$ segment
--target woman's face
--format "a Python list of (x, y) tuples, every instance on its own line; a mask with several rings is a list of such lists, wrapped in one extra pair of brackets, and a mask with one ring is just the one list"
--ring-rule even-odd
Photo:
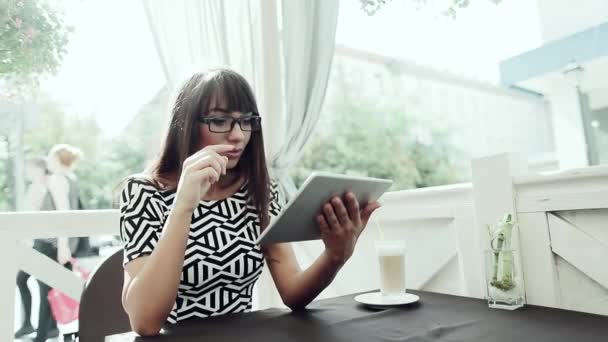
[[(232, 169), (237, 165), (251, 137), (251, 131), (243, 131), (238, 123), (235, 123), (231, 130), (227, 132), (211, 132), (209, 124), (204, 123), (199, 124), (200, 143), (199, 150), (209, 145), (231, 145), (236, 148), (233, 152), (222, 154), (228, 157), (227, 169)], [(246, 117), (248, 113), (234, 112), (229, 113), (226, 109), (226, 106), (222, 104), (216, 104), (214, 100), (208, 109), (206, 117), (218, 119), (212, 124), (216, 131), (225, 129), (216, 129), (220, 127), (230, 126), (232, 118), (237, 118)]]

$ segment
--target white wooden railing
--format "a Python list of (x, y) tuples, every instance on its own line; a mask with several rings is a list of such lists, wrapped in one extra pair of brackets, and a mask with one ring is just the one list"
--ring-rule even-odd
[(22, 243), (20, 240), (27, 239), (55, 237), (68, 237), (106, 235), (114, 235), (118, 233), (119, 214), (117, 210), (81, 210), (79, 211), (51, 212), (26, 212), (4, 213), (0, 214), (0, 256), (3, 271), (0, 277), (0, 329), (0, 341), (11, 341), (13, 337), (13, 329), (15, 301), (15, 283), (17, 270), (23, 270), (35, 277), (79, 300), (84, 286), (84, 281), (57, 263)]
[[(383, 207), (374, 217), (380, 221), (386, 239), (403, 238), (408, 246), (407, 266), (407, 288), (485, 298), (483, 253), (488, 247), (486, 224), (494, 223), (507, 212), (515, 212), (519, 223), (514, 245), (519, 251), (527, 303), (608, 315), (608, 269), (605, 265), (608, 255), (608, 167), (601, 166), (541, 175), (528, 173), (525, 162), (517, 156), (505, 154), (472, 160), (473, 183), (387, 193), (381, 200)], [(356, 253), (334, 282), (320, 297), (326, 297), (379, 288), (373, 242), (379, 235), (372, 221), (358, 243)], [(296, 243), (296, 252), (302, 264), (310, 264), (322, 249), (319, 242)]]
[(566, 171), (548, 175), (524, 175), (513, 179), (517, 193), (516, 203), (520, 225), (520, 237), (524, 274), (526, 278), (526, 295), (529, 303), (599, 314), (608, 315), (608, 268), (605, 263), (608, 258), (608, 166), (596, 166), (587, 168)]
[[(381, 236), (374, 221), (380, 224), (384, 237), (404, 239), (408, 247), (406, 266), (408, 288), (483, 298), (485, 291), (482, 253), (487, 247), (485, 224), (496, 222), (506, 212), (516, 212), (519, 223), (519, 240), (515, 244), (520, 249), (527, 303), (591, 312), (608, 315), (608, 245), (608, 167), (594, 167), (548, 175), (529, 175), (522, 160), (507, 154), (472, 160), (473, 179), (471, 183), (386, 193), (381, 200), (383, 207), (377, 212), (360, 239), (355, 253), (331, 286), (324, 291), (319, 298), (378, 288), (377, 266), (373, 242)], [(11, 340), (13, 324), (15, 276), (17, 270), (21, 269), (78, 299), (84, 286), (83, 281), (57, 264), (18, 242), (22, 239), (118, 234), (118, 210), (95, 210), (70, 212), (0, 213), (0, 257), (5, 271), (0, 278), (0, 341)], [(256, 308), (281, 305), (270, 278), (266, 272), (258, 284), (256, 295)], [(296, 253), (303, 268), (311, 263), (321, 251), (323, 245), (318, 241), (295, 244)]]

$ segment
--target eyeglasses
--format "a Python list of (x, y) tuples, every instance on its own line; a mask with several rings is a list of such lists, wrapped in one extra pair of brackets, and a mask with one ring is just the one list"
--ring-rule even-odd
[(245, 115), (238, 118), (235, 118), (231, 116), (209, 116), (199, 117), (199, 122), (203, 123), (208, 125), (210, 131), (216, 133), (222, 133), (231, 132), (237, 122), (242, 131), (258, 131), (261, 127), (261, 117), (253, 114), (255, 113), (250, 113)]

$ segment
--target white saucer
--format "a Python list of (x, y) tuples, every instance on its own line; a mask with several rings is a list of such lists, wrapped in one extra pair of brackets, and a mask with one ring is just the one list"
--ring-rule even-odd
[(354, 299), (358, 302), (374, 308), (379, 308), (383, 309), (391, 307), (405, 305), (414, 303), (419, 301), (419, 296), (409, 293), (404, 293), (399, 296), (389, 296), (391, 297), (384, 296), (379, 292), (374, 292), (357, 295)]

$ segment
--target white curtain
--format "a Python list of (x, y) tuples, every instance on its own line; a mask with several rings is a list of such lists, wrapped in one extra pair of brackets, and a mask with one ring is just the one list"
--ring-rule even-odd
[(296, 190), (294, 183), (288, 173), (290, 168), (298, 161), (307, 142), (311, 136), (318, 121), (326, 90), (334, 52), (334, 45), (338, 14), (338, 0), (324, 0), (292, 1), (288, 0), (282, 2), (282, 33), (284, 72), (283, 76), (285, 92), (285, 123), (286, 129), (281, 147), (278, 153), (271, 158), (271, 171), (274, 177), (279, 180), (285, 199), (290, 199)]
[[(272, 176), (279, 180), (284, 199), (289, 200), (295, 192), (296, 188), (289, 174), (289, 170), (298, 161), (307, 142), (313, 133), (319, 118), (331, 69), (339, 8), (337, 0), (316, 0), (298, 1), (288, 0), (282, 2), (282, 35), (284, 68), (283, 73), (285, 108), (285, 131), (279, 151), (271, 158), (271, 168)], [(310, 241), (306, 242), (291, 243), (302, 270), (311, 265), (323, 251), (324, 247), (322, 241)], [(344, 281), (337, 279), (318, 298), (332, 297), (345, 292)]]
[(254, 0), (226, 1), (220, 0), (179, 0), (143, 0), (144, 8), (168, 84), (172, 90), (194, 72), (216, 67), (228, 67), (240, 73), (251, 82), (254, 89), (259, 85), (261, 75), (258, 69), (260, 54), (257, 50), (261, 49), (259, 25), (260, 7)]

